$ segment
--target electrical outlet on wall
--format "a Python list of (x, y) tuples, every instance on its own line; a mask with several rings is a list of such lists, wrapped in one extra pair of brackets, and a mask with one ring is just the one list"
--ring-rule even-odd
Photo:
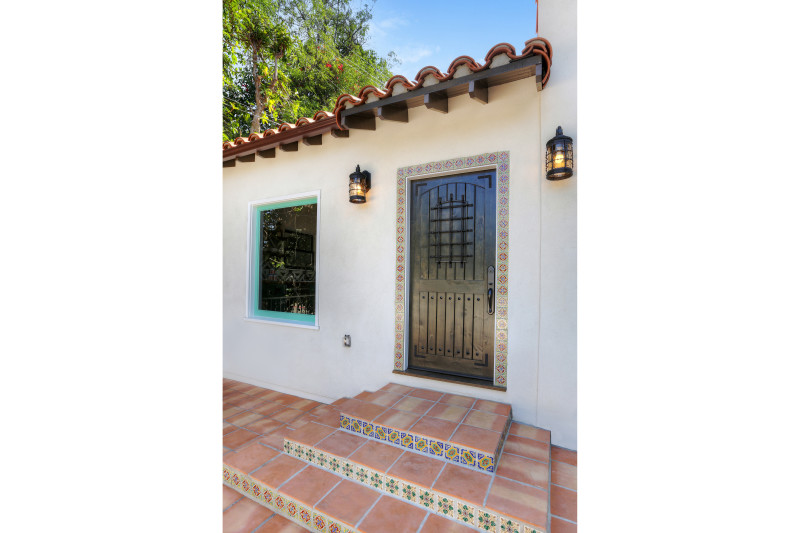
[(350, 347), (351, 345), (351, 339), (350, 335), (345, 334), (343, 339), (343, 343), (345, 347)]

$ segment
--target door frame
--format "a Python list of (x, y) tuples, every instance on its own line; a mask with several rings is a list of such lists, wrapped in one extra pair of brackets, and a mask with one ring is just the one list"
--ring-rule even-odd
[(458, 174), (483, 170), (495, 170), (497, 179), (496, 196), (496, 252), (495, 266), (496, 270), (495, 285), (497, 295), (494, 316), (495, 321), (493, 385), (504, 390), (507, 384), (508, 326), (509, 226), (510, 151), (498, 151), (397, 168), (396, 180), (396, 267), (394, 272), (395, 294), (395, 322), (394, 371), (405, 371), (408, 367), (407, 347), (410, 333), (407, 326), (410, 309), (408, 303), (408, 278), (410, 254), (406, 253), (410, 245), (407, 200), (410, 181)]

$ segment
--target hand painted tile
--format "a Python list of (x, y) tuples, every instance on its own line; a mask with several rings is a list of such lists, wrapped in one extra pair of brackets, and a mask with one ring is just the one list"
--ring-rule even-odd
[(384, 490), (389, 493), (396, 496), (400, 495), (401, 491), (401, 482), (398, 480), (388, 475), (385, 475)]
[(402, 481), (400, 484), (401, 488), (400, 495), (404, 500), (415, 503), (419, 503), (419, 491), (417, 486), (413, 484), (406, 483)]
[(426, 437), (416, 436), (413, 449), (419, 452), (427, 453), (429, 445), (429, 441)]
[(385, 481), (385, 476), (377, 471), (370, 471), (369, 479), (368, 480), (368, 484), (372, 487), (379, 490), (383, 490)]
[(500, 531), (503, 533), (524, 533), (521, 526), (518, 522), (514, 521), (505, 518), (501, 520), (501, 524)]
[(286, 508), (285, 506), (286, 513), (289, 518), (294, 518), (298, 516), (298, 504), (294, 501), (286, 497)]
[(483, 510), (478, 511), (477, 521), (476, 525), (482, 530), (489, 531), (496, 531), (497, 525), (499, 522), (497, 515), (491, 513)]
[(444, 516), (455, 517), (455, 501), (451, 498), (440, 495), (437, 494), (436, 499), (437, 508), (436, 509), (437, 513), (444, 515)]
[(456, 518), (461, 522), (471, 525), (475, 525), (476, 517), (476, 512), (474, 507), (463, 502), (458, 502), (456, 509)]
[(435, 511), (435, 507), (436, 505), (434, 493), (430, 491), (419, 488), (418, 495), (418, 503), (428, 509)]
[(467, 449), (463, 449), (461, 455), (461, 463), (470, 466), (475, 466), (476, 462), (476, 452), (472, 452), (471, 450)]
[(342, 474), (349, 478), (354, 479), (355, 473), (355, 467), (350, 461), (344, 460), (342, 462)]
[(298, 509), (298, 517), (300, 522), (304, 525), (310, 525), (312, 521), (312, 511), (305, 507), (301, 505)]
[(364, 467), (356, 466), (354, 470), (354, 474), (353, 479), (365, 484), (368, 482), (370, 475), (370, 470)]
[(342, 473), (342, 464), (339, 458), (331, 456), (330, 461), (328, 467), (331, 471), (338, 474)]
[(326, 531), (327, 523), (325, 515), (313, 511), (313, 524), (314, 530), (322, 532)]
[(442, 457), (444, 453), (444, 444), (440, 441), (431, 440), (427, 449), (430, 454), (438, 457)]

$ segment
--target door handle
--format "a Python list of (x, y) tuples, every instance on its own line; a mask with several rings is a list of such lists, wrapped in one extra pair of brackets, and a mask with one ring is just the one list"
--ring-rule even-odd
[(487, 274), (487, 292), (488, 310), (488, 314), (491, 315), (494, 313), (494, 293), (495, 275), (495, 271), (493, 266), (489, 266)]

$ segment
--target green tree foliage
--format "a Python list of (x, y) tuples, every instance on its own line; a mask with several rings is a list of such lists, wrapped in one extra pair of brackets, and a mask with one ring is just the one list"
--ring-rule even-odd
[(318, 110), (331, 110), (339, 94), (356, 92), (364, 85), (371, 84), (379, 87), (392, 76), (391, 68), (396, 62), (394, 54), (384, 59), (365, 47), (372, 14), (371, 5), (366, 4), (354, 9), (351, 0), (223, 0), (223, 141), (274, 127), (283, 122), (294, 122), (302, 116), (312, 117)]

